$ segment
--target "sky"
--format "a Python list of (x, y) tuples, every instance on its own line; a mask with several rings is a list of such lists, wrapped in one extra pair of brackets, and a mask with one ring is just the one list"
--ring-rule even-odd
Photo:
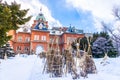
[[(100, 23), (102, 21), (109, 23), (109, 22), (113, 22), (114, 20), (113, 12), (112, 11), (114, 6), (120, 6), (120, 0), (15, 0), (16, 1), (16, 2), (21, 4), (21, 9), (30, 9), (28, 13), (28, 15), (32, 15), (33, 16), (31, 20), (28, 23), (28, 25), (32, 25), (33, 21), (39, 13), (40, 12), (40, 8), (42, 7), (42, 11), (45, 17), (49, 24), (49, 27), (54, 27), (52, 26), (58, 27), (62, 27), (64, 26), (69, 27), (71, 23), (71, 26), (75, 26), (76, 28), (84, 30), (84, 32), (90, 32), (95, 33), (93, 32), (101, 31), (102, 29), (102, 27)], [(13, 2), (14, 0), (3, 0), (3, 1), (7, 1), (9, 4), (11, 1)], [(119, 27), (115, 27), (116, 29)]]

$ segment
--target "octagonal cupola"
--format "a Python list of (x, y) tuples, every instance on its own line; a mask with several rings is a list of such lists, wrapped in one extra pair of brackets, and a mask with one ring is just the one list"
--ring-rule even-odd
[(45, 21), (46, 21), (46, 20), (43, 13), (42, 14), (42, 9), (41, 7), (40, 12), (36, 17), (36, 20)]

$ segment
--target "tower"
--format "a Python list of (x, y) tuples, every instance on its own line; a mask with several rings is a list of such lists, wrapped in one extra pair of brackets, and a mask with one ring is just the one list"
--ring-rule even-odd
[(49, 33), (50, 33), (48, 29), (48, 21), (46, 21), (46, 20), (43, 13), (42, 12), (42, 8), (40, 8), (40, 11), (38, 15), (37, 15), (35, 20), (34, 21), (33, 26), (32, 24), (31, 35), (31, 39), (30, 46), (31, 50), (35, 51), (36, 55), (37, 54), (41, 51), (46, 51), (47, 49), (47, 48), (49, 41)]
[(32, 24), (32, 29), (34, 29), (47, 30), (48, 28), (48, 21), (46, 21), (46, 20), (43, 13), (42, 12), (42, 8), (40, 8), (40, 13), (37, 15), (35, 20), (34, 21), (33, 26)]

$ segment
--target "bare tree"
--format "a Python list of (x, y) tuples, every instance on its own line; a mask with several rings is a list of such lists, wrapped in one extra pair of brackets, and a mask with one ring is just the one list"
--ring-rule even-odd
[[(111, 38), (115, 41), (118, 42), (120, 42), (120, 38), (119, 34), (115, 34), (114, 31), (116, 30), (109, 28), (111, 27), (107, 27), (109, 26), (103, 22), (101, 22), (101, 23), (104, 28), (105, 30), (106, 28), (106, 31), (110, 33), (112, 36)], [(119, 29), (119, 31), (120, 31), (120, 30)]]
[(113, 11), (112, 9), (114, 17), (118, 20), (120, 20), (120, 8), (117, 6), (113, 7)]
[[(115, 29), (111, 29), (113, 28), (115, 23), (111, 25), (106, 24), (105, 22), (101, 22), (102, 25), (105, 30), (106, 31), (111, 34), (111, 39), (113, 40), (114, 44), (114, 45), (117, 49), (117, 50), (119, 53), (120, 56), (120, 33), (115, 33)], [(113, 11), (112, 9), (113, 13), (113, 15), (115, 18), (115, 22), (119, 21), (120, 23), (120, 9), (117, 5), (117, 7), (113, 7)], [(117, 32), (120, 32), (120, 29), (117, 29)], [(111, 26), (113, 27), (110, 27)]]

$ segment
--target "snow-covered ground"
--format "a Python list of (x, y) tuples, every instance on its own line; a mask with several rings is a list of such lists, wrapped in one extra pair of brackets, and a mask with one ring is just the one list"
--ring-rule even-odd
[[(16, 57), (5, 60), (0, 60), (1, 64), (0, 65), (0, 80), (72, 80), (72, 78), (70, 74), (64, 75), (63, 76), (63, 77), (56, 78), (52, 78), (51, 79), (50, 74), (43, 73), (43, 70), (44, 64), (43, 60), (39, 58), (35, 55), (32, 55), (28, 56), (16, 56)], [(100, 58), (102, 59), (94, 59), (97, 69), (97, 74), (90, 74), (89, 73), (88, 78), (79, 77), (81, 78), (78, 80), (120, 80), (120, 57), (116, 58), (110, 58), (109, 57), (108, 62), (110, 62), (105, 65), (106, 64), (100, 64), (100, 62), (104, 59)]]

